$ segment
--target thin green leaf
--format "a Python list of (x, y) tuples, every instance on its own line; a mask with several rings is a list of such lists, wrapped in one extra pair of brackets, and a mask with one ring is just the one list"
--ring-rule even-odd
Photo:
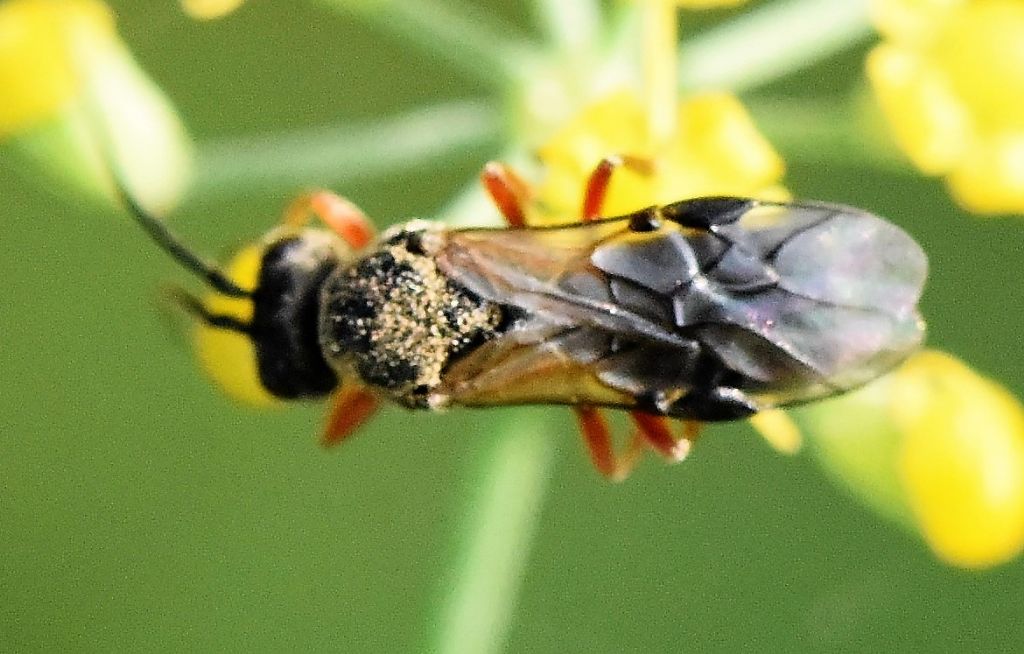
[(872, 35), (866, 0), (781, 0), (775, 3), (739, 15), (719, 28), (683, 43), (680, 52), (680, 82), (684, 88), (709, 88), (742, 91), (757, 87), (814, 64), (852, 46), (866, 41)]
[(537, 50), (536, 46), (525, 39), (513, 37), (514, 30), (470, 4), (454, 6), (450, 1), (428, 0), (316, 0), (321, 4), (331, 9), (353, 15), (436, 58), (444, 60), (457, 69), (502, 92), (511, 84), (523, 81), (528, 74), (529, 64)]
[(330, 186), (339, 181), (350, 182), (380, 177), (469, 149), (499, 141), (502, 122), (495, 106), (481, 101), (464, 101), (440, 104), (362, 126), (336, 125), (272, 134), (204, 142), (198, 146), (196, 183), (193, 192), (198, 195), (219, 195), (242, 192), (257, 188), (291, 189), (297, 186), (323, 185)]
[(596, 0), (533, 0), (533, 11), (549, 42), (562, 52), (568, 54), (584, 52), (589, 48), (593, 48), (598, 41), (602, 23), (602, 13), (600, 5)]

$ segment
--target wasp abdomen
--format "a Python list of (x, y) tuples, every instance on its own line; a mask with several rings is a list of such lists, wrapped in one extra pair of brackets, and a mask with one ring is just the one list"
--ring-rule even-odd
[(339, 271), (327, 281), (323, 290), (320, 329), (321, 345), (328, 360), (338, 371), (352, 364), (363, 382), (386, 390), (397, 400), (409, 406), (424, 406), (429, 391), (439, 384), (441, 375), (446, 366), (461, 354), (493, 337), (502, 320), (500, 306), (483, 299), (445, 277), (431, 258), (418, 247), (407, 247), (407, 239), (392, 239), (354, 265)]

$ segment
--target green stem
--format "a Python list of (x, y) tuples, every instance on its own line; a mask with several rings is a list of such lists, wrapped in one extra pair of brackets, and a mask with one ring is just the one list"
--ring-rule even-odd
[(453, 575), (445, 586), (446, 597), (441, 610), (435, 650), (442, 654), (464, 653), (487, 654), (501, 651), (508, 633), (531, 544), (539, 519), (555, 451), (549, 421), (542, 419), (543, 413), (523, 410), (512, 425), (496, 436), (483, 461), (481, 479), (473, 485), (467, 509), (467, 529), (459, 548)]
[(680, 82), (684, 88), (710, 88), (742, 91), (767, 83), (808, 66), (868, 39), (872, 32), (869, 20), (866, 0), (781, 0), (735, 17), (718, 29), (683, 43), (680, 52)]
[(522, 84), (529, 73), (527, 65), (537, 48), (534, 44), (512, 37), (508, 26), (494, 21), (491, 15), (478, 10), (471, 5), (452, 6), (449, 2), (434, 0), (316, 0), (321, 4), (333, 10), (355, 15), (379, 29), (392, 34), (400, 41), (411, 44), (430, 56), (442, 59), (464, 73), (486, 84), (499, 92), (506, 92), (511, 84)]
[(198, 150), (194, 194), (207, 196), (249, 191), (254, 188), (292, 189), (299, 186), (330, 185), (339, 181), (351, 182), (371, 178), (422, 165), (428, 160), (500, 142), (501, 123), (494, 105), (479, 101), (463, 101), (436, 105), (362, 126), (338, 125), (200, 143)]
[(534, 13), (546, 37), (546, 41), (554, 46), (563, 53), (569, 55), (584, 53), (598, 42), (602, 23), (602, 15), (601, 8), (596, 0), (533, 0)]

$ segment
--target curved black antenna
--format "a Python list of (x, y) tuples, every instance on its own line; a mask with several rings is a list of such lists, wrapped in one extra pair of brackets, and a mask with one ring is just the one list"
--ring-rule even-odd
[(115, 148), (112, 135), (106, 127), (105, 122), (97, 113), (102, 103), (85, 103), (89, 110), (88, 114), (102, 159), (106, 164), (115, 192), (129, 213), (159, 247), (170, 255), (186, 268), (201, 278), (214, 289), (228, 296), (244, 298), (251, 297), (252, 293), (241, 288), (227, 277), (215, 266), (204, 260), (170, 232), (166, 225), (140, 205), (126, 184), (125, 178), (114, 154)]
[(175, 301), (188, 313), (212, 327), (234, 331), (252, 336), (252, 326), (233, 317), (209, 312), (200, 300), (188, 292), (178, 287), (171, 287), (166, 290), (169, 297)]
[(251, 297), (252, 293), (241, 288), (227, 277), (216, 267), (200, 257), (175, 236), (170, 231), (160, 220), (145, 210), (125, 187), (117, 175), (111, 170), (116, 191), (129, 213), (147, 233), (157, 245), (189, 270), (201, 278), (216, 291), (232, 297)]

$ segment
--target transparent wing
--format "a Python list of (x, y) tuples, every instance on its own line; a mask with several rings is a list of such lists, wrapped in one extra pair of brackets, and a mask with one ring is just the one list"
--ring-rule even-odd
[(506, 305), (517, 318), (503, 335), (452, 368), (448, 377), (453, 400), (471, 404), (514, 402), (587, 402), (627, 407), (652, 396), (670, 413), (675, 402), (693, 392), (722, 387), (741, 389), (759, 408), (810, 400), (862, 384), (895, 365), (920, 343), (924, 327), (915, 309), (928, 267), (923, 252), (902, 230), (864, 211), (828, 204), (777, 204), (727, 198), (684, 202), (654, 210), (654, 228), (635, 232), (629, 217), (561, 228), (518, 230), (470, 230), (450, 233), (437, 263), (454, 281), (493, 301)]
[(865, 383), (897, 364), (920, 344), (925, 330), (916, 307), (927, 272), (927, 259), (918, 245), (899, 228), (869, 213), (848, 207), (820, 203), (778, 204), (754, 203), (733, 222), (711, 226), (704, 234), (691, 238), (701, 255), (701, 276), (673, 294), (674, 319), (680, 329), (690, 329), (731, 368), (746, 377), (743, 387), (759, 397), (763, 404), (776, 405), (811, 399)]

